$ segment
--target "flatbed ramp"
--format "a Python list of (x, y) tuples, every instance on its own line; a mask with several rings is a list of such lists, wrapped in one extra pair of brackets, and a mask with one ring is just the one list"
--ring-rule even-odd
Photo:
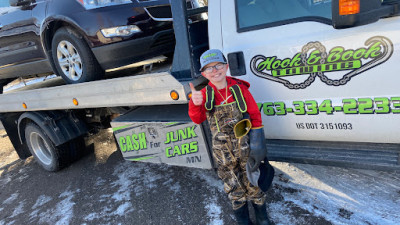
[[(109, 107), (128, 106), (158, 105), (169, 104), (183, 104), (188, 102), (185, 92), (184, 83), (178, 81), (168, 72), (155, 73), (132, 76), (77, 84), (73, 84), (22, 91), (17, 91), (0, 95), (0, 113), (11, 112), (36, 111), (42, 110), (73, 109)], [(180, 96), (178, 100), (172, 100), (169, 93), (173, 90), (176, 91)]]

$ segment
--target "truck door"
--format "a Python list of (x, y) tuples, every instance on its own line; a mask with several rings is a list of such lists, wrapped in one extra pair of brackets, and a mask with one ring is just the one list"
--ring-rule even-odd
[(236, 0), (224, 2), (220, 9), (221, 19), (221, 28), (217, 31), (209, 29), (210, 35), (222, 36), (222, 42), (218, 45), (210, 41), (212, 47), (222, 48), (224, 53), (230, 58), (240, 62), (242, 53), (245, 72), (232, 74), (251, 83), (250, 89), (259, 105), (266, 128), (266, 136), (270, 139), (282, 139), (399, 143), (398, 132), (394, 132), (400, 125), (400, 89), (398, 88), (400, 68), (398, 64), (400, 60), (400, 17), (389, 17), (370, 24), (343, 29), (335, 29), (332, 25), (332, 0)]
[[(1, 1), (0, 10), (0, 78), (6, 78), (31, 75), (29, 73), (37, 74), (43, 71), (47, 72), (51, 71), (42, 47), (40, 39), (40, 26), (34, 23), (39, 20), (31, 15), (35, 11), (40, 11), (43, 16), (45, 14), (44, 1), (40, 0), (24, 1), (24, 6), (13, 6), (9, 3), (18, 1)], [(46, 60), (45, 64), (36, 63), (32, 65), (32, 62), (40, 62)]]

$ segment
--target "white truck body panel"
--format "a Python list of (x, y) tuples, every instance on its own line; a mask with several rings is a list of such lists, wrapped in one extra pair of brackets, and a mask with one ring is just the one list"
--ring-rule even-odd
[[(310, 21), (299, 22), (242, 32), (237, 32), (237, 27), (234, 1), (224, 2), (224, 8), (221, 12), (221, 21), (210, 21), (209, 26), (209, 34), (211, 38), (221, 32), (223, 36), (223, 51), (225, 55), (234, 52), (242, 51), (244, 55), (247, 75), (236, 77), (250, 82), (250, 89), (257, 103), (261, 104), (261, 111), (267, 139), (279, 139), (333, 141), (369, 142), (384, 143), (399, 143), (400, 139), (396, 131), (400, 124), (398, 111), (400, 92), (398, 86), (400, 69), (399, 65), (400, 59), (400, 17), (380, 19), (378, 22), (362, 26), (339, 30), (327, 24)], [(311, 42), (319, 42), (326, 50), (328, 57), (331, 50), (339, 46), (343, 47), (344, 51), (349, 50), (356, 51), (361, 48), (369, 49), (375, 43), (379, 42), (375, 47), (377, 57), (362, 58), (358, 60), (359, 68), (348, 70), (323, 72), (325, 76), (333, 80), (340, 80), (348, 73), (358, 69), (362, 71), (338, 86), (325, 84), (317, 74), (306, 88), (291, 89), (281, 83), (271, 80), (279, 76), (257, 76), (254, 72), (258, 68), (252, 68), (252, 59), (259, 55), (270, 59), (275, 56), (279, 60), (290, 59), (302, 52), (302, 48)], [(314, 115), (308, 114), (312, 108), (311, 104), (316, 103), (320, 106), (324, 100), (331, 100), (333, 112), (329, 113), (321, 111)], [(278, 77), (293, 84), (304, 83), (311, 73), (305, 73)], [(355, 100), (355, 114), (344, 113), (344, 108), (348, 103), (350, 98)], [(266, 115), (263, 107), (270, 106), (263, 103), (276, 103), (272, 106), (275, 115)], [(294, 101), (298, 101), (304, 103), (304, 114), (297, 115), (293, 112), (299, 112)], [(360, 106), (365, 103), (362, 98), (366, 98), (373, 105), (361, 113)], [(280, 109), (276, 109), (284, 104), (284, 115), (276, 115)], [(306, 53), (309, 60), (315, 47), (311, 47)], [(210, 48), (218, 48), (221, 46), (210, 41)], [(272, 70), (264, 69), (263, 74), (271, 74)], [(368, 64), (375, 59), (373, 65)], [(307, 106), (306, 101), (312, 101)], [(254, 65), (260, 65), (261, 61)], [(368, 43), (369, 38), (373, 41)]]

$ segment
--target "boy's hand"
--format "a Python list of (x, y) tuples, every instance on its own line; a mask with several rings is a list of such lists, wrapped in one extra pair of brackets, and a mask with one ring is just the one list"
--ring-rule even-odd
[(203, 103), (203, 96), (201, 92), (202, 91), (196, 91), (193, 84), (191, 83), (189, 83), (192, 94), (192, 97), (191, 98), (194, 104), (194, 105), (199, 106)]

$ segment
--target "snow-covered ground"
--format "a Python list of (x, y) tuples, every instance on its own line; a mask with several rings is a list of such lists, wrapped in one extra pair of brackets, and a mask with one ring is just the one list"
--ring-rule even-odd
[(287, 217), (286, 209), (299, 207), (311, 213), (316, 216), (320, 216), (335, 224), (400, 224), (400, 173), (396, 172), (388, 172), (365, 170), (360, 170), (341, 168), (310, 165), (279, 163), (274, 163), (274, 166), (280, 171), (275, 179), (275, 185), (284, 190), (288, 190), (283, 196), (284, 201), (275, 202), (270, 204), (269, 211), (277, 224), (303, 224), (295, 218)]
[[(92, 155), (57, 173), (44, 172), (31, 158), (25, 161), (17, 161), (15, 152), (10, 150), (10, 144), (3, 144), (7, 137), (0, 138), (1, 160), (9, 160), (0, 164), (0, 224), (164, 224), (209, 224), (214, 225), (233, 224), (234, 219), (229, 203), (223, 190), (223, 184), (213, 171), (144, 163), (125, 162), (117, 151), (110, 130), (107, 137), (99, 137), (94, 140), (95, 149)], [(375, 171), (277, 162), (271, 162), (276, 170), (274, 185), (268, 193), (268, 211), (273, 222), (280, 225), (305, 224), (400, 224), (400, 172)]]

